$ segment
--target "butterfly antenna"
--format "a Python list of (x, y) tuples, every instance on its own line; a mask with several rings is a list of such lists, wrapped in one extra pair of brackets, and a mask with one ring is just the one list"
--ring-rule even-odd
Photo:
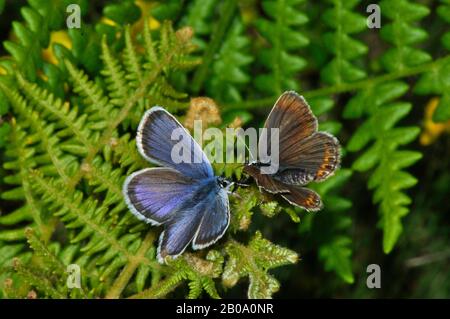
[[(256, 162), (256, 158), (254, 158), (250, 149), (247, 145), (245, 139), (243, 138), (238, 134), (236, 134), (236, 137), (240, 139), (243, 143), (246, 149), (248, 150), (249, 156), (251, 158), (251, 162)], [(243, 165), (245, 165), (244, 163)]]
[(227, 188), (225, 188), (228, 193), (231, 193), (230, 189), (235, 183), (236, 182), (231, 182), (225, 187)]
[(249, 184), (238, 182), (233, 183), (236, 184), (238, 186), (244, 187), (248, 187), (251, 185)]

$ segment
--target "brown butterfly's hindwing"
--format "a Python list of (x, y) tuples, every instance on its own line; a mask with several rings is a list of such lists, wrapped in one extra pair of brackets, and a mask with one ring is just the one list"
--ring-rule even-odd
[(259, 187), (270, 193), (276, 193), (287, 192), (287, 188), (284, 187), (280, 187), (280, 182), (279, 184), (276, 180), (272, 178), (272, 175), (265, 174), (261, 174), (260, 168), (252, 165), (246, 165), (244, 168), (244, 172), (253, 177), (255, 180), (258, 186)]
[(307, 188), (294, 186), (287, 186), (289, 192), (281, 194), (282, 197), (292, 204), (303, 208), (309, 211), (316, 211), (320, 210), (323, 206), (320, 196), (315, 192)]

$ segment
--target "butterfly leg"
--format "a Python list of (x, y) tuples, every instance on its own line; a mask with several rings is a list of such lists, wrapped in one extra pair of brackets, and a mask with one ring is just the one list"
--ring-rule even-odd
[(228, 194), (231, 196), (233, 196), (239, 199), (243, 199), (242, 198), (239, 194), (234, 191), (228, 191)]

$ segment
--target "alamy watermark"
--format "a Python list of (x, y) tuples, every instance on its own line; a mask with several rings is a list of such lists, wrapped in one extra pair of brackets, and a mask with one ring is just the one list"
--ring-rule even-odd
[(367, 17), (367, 18), (366, 22), (369, 29), (377, 28), (377, 29), (381, 28), (381, 10), (379, 5), (375, 4), (369, 4), (366, 9), (366, 12), (371, 14)]
[(81, 287), (81, 270), (79, 265), (75, 264), (70, 264), (69, 266), (68, 264), (66, 271), (68, 275), (66, 283), (68, 288), (70, 289), (74, 289), (75, 288), (80, 289)]
[[(199, 144), (210, 161), (214, 163), (245, 163), (246, 151), (250, 162), (254, 162), (265, 163), (261, 168), (261, 174), (273, 174), (277, 172), (279, 167), (279, 128), (274, 128), (269, 129), (265, 128), (259, 129), (259, 144), (258, 141), (258, 131), (254, 128), (249, 128), (245, 129), (226, 128), (225, 133), (225, 137), (223, 131), (217, 128), (208, 128), (203, 131), (201, 119), (194, 121), (194, 131), (193, 137)], [(191, 144), (191, 137), (186, 134), (184, 128), (179, 127), (171, 132), (171, 140), (176, 142), (171, 151), (171, 158), (174, 163), (202, 163), (202, 154), (200, 149), (194, 148)], [(203, 147), (204, 142), (208, 143)], [(245, 143), (248, 139), (248, 145)]]
[(69, 14), (66, 20), (66, 22), (67, 28), (71, 29), (76, 28), (81, 28), (81, 10), (79, 5), (77, 4), (71, 4), (67, 6), (66, 11)]
[(366, 272), (369, 274), (366, 280), (366, 286), (370, 289), (377, 288), (381, 288), (381, 267), (377, 264), (371, 264), (367, 266)]

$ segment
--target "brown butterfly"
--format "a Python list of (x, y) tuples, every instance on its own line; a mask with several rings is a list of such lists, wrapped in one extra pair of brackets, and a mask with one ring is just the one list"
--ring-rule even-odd
[[(317, 131), (318, 126), (317, 121), (305, 99), (292, 90), (282, 94), (276, 102), (267, 119), (264, 127), (268, 129), (279, 128), (279, 164), (278, 171), (273, 174), (263, 174), (262, 169), (268, 163), (254, 162), (245, 166), (244, 171), (255, 179), (259, 188), (271, 193), (279, 194), (290, 203), (310, 211), (316, 211), (322, 209), (322, 201), (317, 193), (303, 186), (313, 181), (322, 181), (334, 173), (340, 162), (340, 149), (338, 140), (329, 133)], [(269, 134), (261, 135), (258, 145), (259, 149), (263, 143), (267, 143), (267, 149), (271, 149)]]

